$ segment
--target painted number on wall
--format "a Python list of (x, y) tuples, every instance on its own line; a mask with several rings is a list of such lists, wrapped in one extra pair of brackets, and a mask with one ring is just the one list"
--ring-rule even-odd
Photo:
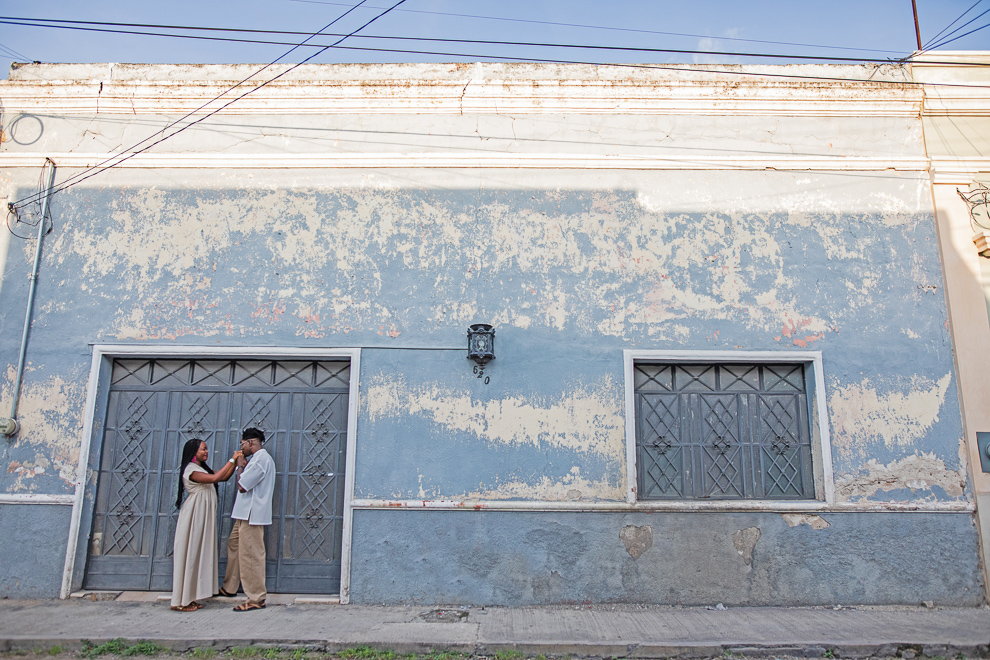
[(478, 379), (483, 379), (483, 383), (487, 386), (490, 382), (490, 376), (484, 375), (484, 366), (480, 366), (476, 365), (473, 369), (473, 373), (475, 374)]

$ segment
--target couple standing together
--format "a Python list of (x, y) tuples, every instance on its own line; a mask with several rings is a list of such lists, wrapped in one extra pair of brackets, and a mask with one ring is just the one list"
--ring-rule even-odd
[[(265, 573), (266, 552), (264, 538), (265, 527), (272, 523), (272, 502), (275, 480), (275, 463), (263, 446), (266, 434), (257, 428), (249, 428), (243, 431), (240, 447), (220, 470), (215, 472), (206, 464), (210, 453), (205, 442), (198, 439), (189, 440), (183, 447), (179, 484), (176, 504), (180, 509), (174, 540), (172, 610), (187, 612), (195, 611), (203, 607), (199, 600), (218, 595), (232, 598), (242, 586), (247, 600), (233, 608), (238, 612), (264, 609), (266, 600)], [(236, 473), (237, 492), (231, 515), (233, 525), (228, 540), (227, 566), (222, 588), (218, 579), (218, 550), (216, 521), (217, 499), (217, 483), (230, 479)], [(188, 493), (186, 500), (182, 502), (184, 492)]]

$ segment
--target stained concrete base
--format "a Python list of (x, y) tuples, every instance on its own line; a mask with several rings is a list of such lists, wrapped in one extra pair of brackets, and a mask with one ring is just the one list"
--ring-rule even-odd
[(196, 613), (174, 613), (155, 596), (155, 600), (0, 601), (0, 650), (39, 649), (57, 644), (69, 648), (88, 640), (96, 643), (117, 637), (133, 641), (149, 640), (176, 650), (204, 647), (220, 649), (251, 645), (302, 647), (331, 651), (362, 645), (411, 652), (447, 649), (470, 653), (514, 650), (531, 654), (565, 654), (637, 658), (714, 656), (728, 652), (753, 656), (778, 655), (859, 657), (896, 655), (909, 649), (919, 655), (951, 657), (961, 653), (972, 658), (990, 653), (990, 608), (958, 608), (868, 607), (835, 609), (813, 608), (729, 608), (724, 610), (618, 605), (516, 608), (438, 608), (305, 604), (269, 605), (264, 611), (233, 613), (231, 603), (240, 599), (211, 599)]

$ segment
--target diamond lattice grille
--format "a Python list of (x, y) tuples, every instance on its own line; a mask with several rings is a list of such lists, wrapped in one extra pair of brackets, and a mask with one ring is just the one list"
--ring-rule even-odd
[[(85, 588), (170, 590), (172, 547), (177, 511), (174, 505), (179, 480), (178, 463), (182, 445), (191, 438), (206, 440), (211, 453), (210, 464), (216, 468), (239, 447), (240, 431), (253, 425), (266, 431), (265, 447), (277, 465), (272, 527), (267, 532), (269, 592), (333, 593), (339, 590), (350, 364), (346, 361), (191, 359), (117, 359), (112, 366), (103, 442), (98, 451), (99, 473), (90, 549), (84, 581)], [(230, 511), (235, 495), (233, 481), (218, 484), (218, 534), (222, 540), (230, 531)], [(222, 574), (226, 544), (220, 543)]]
[(637, 363), (634, 370), (636, 405), (636, 452), (639, 499), (809, 499), (814, 497), (811, 438), (804, 366), (800, 364), (667, 364)]

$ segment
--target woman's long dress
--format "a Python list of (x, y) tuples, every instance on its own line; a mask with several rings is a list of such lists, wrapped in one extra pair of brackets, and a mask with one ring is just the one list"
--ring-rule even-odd
[(217, 494), (213, 484), (198, 483), (189, 479), (193, 471), (207, 472), (196, 463), (189, 463), (184, 471), (182, 477), (187, 496), (180, 509), (174, 540), (172, 606), (185, 606), (196, 600), (213, 597), (219, 590), (218, 567), (218, 549), (216, 524)]

